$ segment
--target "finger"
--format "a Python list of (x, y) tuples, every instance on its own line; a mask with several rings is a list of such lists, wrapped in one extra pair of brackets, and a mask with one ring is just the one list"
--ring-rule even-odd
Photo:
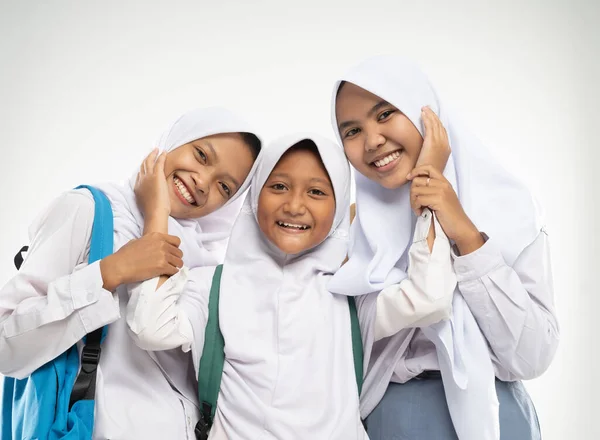
[(427, 196), (436, 196), (443, 197), (443, 193), (441, 192), (439, 188), (435, 188), (423, 186), (419, 187), (415, 187), (415, 188), (411, 190), (410, 196), (411, 200), (414, 198), (422, 197)]
[(171, 244), (167, 243), (167, 247), (166, 250), (169, 254), (181, 259), (183, 256), (183, 251), (179, 248)]
[(167, 255), (167, 260), (169, 264), (170, 265), (178, 269), (182, 267), (183, 267), (183, 262), (181, 258), (176, 257), (172, 255)]
[(177, 266), (168, 262), (165, 262), (165, 263), (161, 269), (161, 275), (171, 276), (176, 274), (179, 270)]
[(437, 187), (441, 186), (441, 182), (438, 180), (432, 177), (426, 176), (417, 176), (412, 179), (412, 187)]
[(419, 197), (411, 197), (410, 201), (411, 207), (411, 208), (416, 215), (419, 216), (421, 215), (423, 209), (418, 198)]
[(418, 176), (425, 176), (433, 178), (431, 179), (446, 180), (443, 176), (436, 168), (431, 165), (423, 165), (415, 168), (411, 171), (407, 177), (408, 180), (411, 180)]
[(164, 170), (167, 153), (164, 150), (158, 157), (156, 160), (154, 167), (154, 172), (158, 175), (164, 175)]
[(441, 203), (440, 198), (438, 194), (424, 194), (418, 195), (415, 199), (414, 204), (423, 208), (427, 207), (435, 211), (441, 208)]
[(439, 139), (442, 135), (443, 123), (442, 125), (441, 121), (436, 113), (428, 106), (426, 108), (426, 112), (431, 122), (432, 131), (434, 132), (435, 137)]
[(181, 243), (181, 239), (179, 237), (171, 235), (163, 234), (163, 239), (168, 243), (176, 247), (179, 247)]
[(156, 162), (156, 158), (158, 154), (158, 148), (154, 148), (151, 153), (147, 156), (144, 162), (144, 166), (145, 170), (146, 173), (150, 173), (153, 171), (155, 162)]
[(424, 127), (424, 138), (426, 137), (430, 137), (434, 135), (433, 131), (432, 122), (429, 112), (427, 111), (427, 107), (423, 107), (422, 110), (421, 114)]

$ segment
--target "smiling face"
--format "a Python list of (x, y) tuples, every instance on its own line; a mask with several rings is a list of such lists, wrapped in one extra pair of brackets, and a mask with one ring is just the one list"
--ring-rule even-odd
[(271, 242), (286, 254), (296, 254), (310, 249), (321, 243), (328, 235), (333, 224), (336, 204), (333, 188), (328, 174), (312, 141), (303, 141), (291, 148), (283, 155), (270, 174), (259, 195), (257, 216), (260, 229)]
[(251, 170), (255, 157), (250, 147), (238, 133), (227, 133), (214, 135), (202, 138), (183, 145), (171, 151), (167, 155), (165, 163), (165, 173), (169, 189), (171, 204), (171, 216), (177, 218), (199, 218), (209, 214), (221, 207), (232, 197), (236, 194)]
[(351, 83), (343, 83), (336, 100), (336, 118), (345, 153), (353, 167), (366, 177), (389, 189), (397, 188), (407, 183), (406, 176), (415, 166), (423, 144), (423, 138), (411, 121), (399, 110), (381, 98)]

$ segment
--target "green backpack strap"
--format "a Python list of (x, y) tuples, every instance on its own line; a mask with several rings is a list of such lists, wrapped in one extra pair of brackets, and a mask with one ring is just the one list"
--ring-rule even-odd
[(362, 390), (363, 380), (363, 347), (356, 305), (354, 297), (348, 296), (351, 325), (352, 343), (354, 362), (355, 374), (359, 398)]
[(200, 417), (195, 429), (196, 438), (200, 440), (206, 440), (213, 423), (217, 405), (225, 357), (224, 350), (224, 339), (219, 326), (219, 302), (220, 284), (223, 265), (218, 265), (214, 273), (210, 294), (208, 319), (205, 330), (205, 340), (199, 366), (198, 379), (198, 385), (199, 401), (201, 406)]

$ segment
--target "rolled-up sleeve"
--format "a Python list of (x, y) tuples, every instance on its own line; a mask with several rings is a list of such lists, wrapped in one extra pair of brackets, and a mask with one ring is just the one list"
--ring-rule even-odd
[(559, 338), (559, 329), (554, 306), (554, 299), (549, 246), (547, 233), (542, 229), (533, 243), (524, 249), (511, 267), (505, 262), (493, 237), (489, 238), (481, 248), (465, 256), (458, 256), (453, 251), (454, 265), (457, 276), (459, 289), (468, 304), (491, 348), (498, 376), (504, 380), (529, 379), (537, 377), (547, 369), (551, 362), (557, 349)]
[[(452, 300), (457, 282), (452, 263), (449, 240), (443, 231), (436, 217), (429, 210), (425, 210), (423, 214), (417, 219), (413, 242), (409, 250), (409, 264), (407, 278), (398, 284), (390, 286), (380, 292), (377, 299), (377, 312), (375, 324), (375, 341), (392, 335), (408, 327), (421, 327), (430, 325), (450, 317), (452, 312)], [(427, 238), (432, 220), (434, 222), (435, 236), (433, 247), (431, 253), (427, 242)]]

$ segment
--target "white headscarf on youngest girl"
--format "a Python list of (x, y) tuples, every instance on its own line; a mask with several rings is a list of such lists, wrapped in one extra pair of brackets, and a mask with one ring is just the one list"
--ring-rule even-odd
[[(420, 115), (422, 106), (428, 105), (438, 115), (448, 134), (452, 153), (444, 173), (455, 190), (466, 213), (479, 229), (495, 239), (507, 264), (511, 265), (524, 248), (533, 242), (542, 227), (531, 194), (520, 182), (500, 167), (483, 146), (440, 101), (436, 92), (425, 75), (413, 64), (399, 57), (382, 56), (369, 59), (350, 70), (334, 87), (332, 114), (334, 129), (341, 144), (335, 110), (335, 102), (341, 81), (348, 81), (384, 99), (406, 115), (423, 136), (424, 132)], [(408, 253), (416, 219), (410, 207), (410, 183), (396, 189), (387, 189), (356, 172), (356, 194), (357, 216), (352, 228), (349, 260), (335, 275), (329, 287), (334, 292), (349, 295), (361, 295), (380, 291), (389, 286), (399, 283), (407, 277)], [(421, 330), (435, 345), (449, 409), (456, 432), (461, 440), (494, 440), (499, 438), (499, 418), (494, 373), (487, 344), (467, 304), (457, 288), (454, 297), (452, 318)], [(361, 399), (361, 413), (366, 417), (382, 398), (406, 343), (401, 333), (379, 342), (374, 354), (374, 323), (376, 307), (376, 294), (357, 298), (365, 351), (366, 378)]]
[[(349, 309), (347, 297), (330, 293), (326, 288), (331, 276), (340, 266), (346, 254), (349, 223), (350, 172), (348, 163), (342, 151), (333, 142), (312, 134), (295, 134), (278, 139), (264, 149), (241, 214), (234, 226), (224, 262), (220, 293), (220, 326), (225, 342), (225, 363), (214, 426), (211, 433), (215, 438), (244, 439), (334, 439), (355, 440), (367, 438), (359, 418), (358, 397), (354, 370)], [(305, 138), (315, 143), (332, 183), (336, 200), (334, 221), (326, 239), (318, 246), (295, 255), (285, 254), (267, 239), (259, 228), (257, 217), (259, 195), (270, 174), (284, 153)]]

